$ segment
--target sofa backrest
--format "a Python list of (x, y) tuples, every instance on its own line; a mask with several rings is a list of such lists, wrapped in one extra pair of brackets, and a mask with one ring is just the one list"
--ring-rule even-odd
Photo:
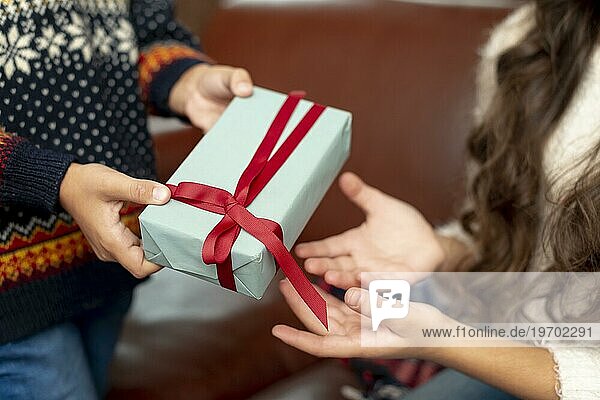
[[(261, 2), (257, 5), (238, 5), (219, 8), (202, 35), (207, 53), (221, 63), (243, 66), (251, 71), (257, 84), (281, 91), (302, 89), (319, 102), (352, 111), (354, 115), (353, 150), (345, 170), (355, 171), (371, 184), (418, 207), (435, 224), (453, 215), (463, 194), (463, 174), (464, 142), (470, 128), (478, 50), (493, 26), (508, 13), (507, 9), (417, 5), (396, 1), (363, 0), (339, 2), (292, 2), (288, 5), (278, 2)], [(305, 231), (304, 240), (331, 234), (358, 223), (362, 218), (359, 212), (343, 198), (336, 186), (329, 193)]]

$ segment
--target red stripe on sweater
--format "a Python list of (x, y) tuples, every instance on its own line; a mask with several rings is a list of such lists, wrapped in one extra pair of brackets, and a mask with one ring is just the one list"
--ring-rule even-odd
[(6, 132), (0, 127), (0, 186), (2, 185), (3, 179), (3, 173), (9, 160), (12, 153), (17, 145), (25, 139), (20, 137)]

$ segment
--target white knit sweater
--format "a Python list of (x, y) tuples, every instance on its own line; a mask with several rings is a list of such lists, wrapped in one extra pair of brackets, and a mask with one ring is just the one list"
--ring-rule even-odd
[[(581, 163), (600, 139), (600, 45), (594, 51), (589, 68), (573, 100), (545, 148), (543, 161), (544, 171), (550, 181), (555, 180), (556, 184), (552, 188), (551, 196), (560, 196), (561, 190), (568, 190), (570, 185), (581, 173), (585, 163)], [(522, 40), (535, 23), (535, 5), (529, 4), (518, 9), (494, 30), (489, 41), (482, 50), (478, 77), (477, 104), (475, 110), (475, 121), (481, 120), (491, 101), (496, 90), (496, 66), (499, 55)], [(551, 348), (556, 365), (557, 379), (557, 394), (564, 400), (581, 400), (600, 399), (600, 348)], [(463, 230), (456, 220), (438, 229), (440, 234), (458, 239), (476, 250), (471, 237)], [(539, 244), (532, 267), (533, 270), (544, 271), (547, 267), (551, 256), (543, 251), (541, 244)], [(544, 197), (540, 195), (540, 211), (545, 218), (552, 206)], [(472, 176), (474, 172), (471, 167), (467, 174)]]

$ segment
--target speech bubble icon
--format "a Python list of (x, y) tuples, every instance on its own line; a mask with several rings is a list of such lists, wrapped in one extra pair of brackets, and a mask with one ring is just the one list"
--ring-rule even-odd
[(370, 306), (371, 310), (372, 330), (376, 331), (383, 320), (390, 319), (401, 319), (406, 317), (409, 311), (410, 291), (410, 284), (404, 280), (375, 280), (370, 282), (369, 287)]

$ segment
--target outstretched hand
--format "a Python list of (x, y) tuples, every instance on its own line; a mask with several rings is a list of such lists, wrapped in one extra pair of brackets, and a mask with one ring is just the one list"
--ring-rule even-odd
[(435, 349), (426, 349), (414, 345), (420, 342), (414, 340), (421, 334), (421, 328), (434, 326), (438, 327), (447, 325), (450, 319), (434, 307), (427, 304), (411, 302), (408, 317), (400, 320), (383, 320), (375, 333), (371, 331), (371, 315), (368, 292), (359, 288), (351, 288), (346, 293), (344, 302), (326, 293), (320, 292), (327, 302), (329, 322), (329, 331), (326, 330), (303, 302), (287, 280), (281, 280), (280, 289), (287, 303), (308, 330), (301, 330), (285, 325), (277, 325), (272, 330), (273, 335), (289, 345), (316, 356), (344, 358), (353, 357), (380, 358), (418, 357), (432, 357)]
[(394, 198), (366, 184), (354, 173), (345, 173), (340, 177), (339, 184), (344, 194), (366, 214), (366, 220), (361, 225), (340, 234), (317, 241), (297, 245), (295, 251), (299, 257), (306, 258), (305, 269), (309, 272), (323, 277), (327, 283), (342, 288), (348, 288), (352, 286), (360, 286), (360, 272), (378, 273), (395, 272), (432, 272), (443, 262), (444, 253), (431, 226), (419, 211), (407, 203)]

